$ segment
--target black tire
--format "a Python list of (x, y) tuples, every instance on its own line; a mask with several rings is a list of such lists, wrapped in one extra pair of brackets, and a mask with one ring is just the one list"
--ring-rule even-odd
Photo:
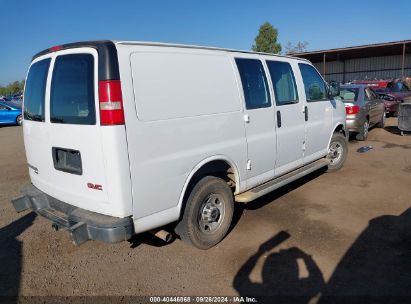
[(206, 176), (197, 183), (192, 190), (187, 200), (183, 216), (181, 220), (176, 227), (176, 232), (184, 242), (203, 250), (211, 248), (220, 242), (226, 235), (232, 221), (234, 206), (233, 194), (230, 188), (224, 180), (220, 178), (210, 176)]
[(23, 119), (22, 115), (18, 115), (16, 118), (16, 123), (19, 127), (20, 126), (23, 124)]
[(384, 128), (385, 126), (386, 119), (386, 115), (385, 111), (384, 111), (382, 116), (379, 122), (376, 126), (378, 128)]
[(363, 141), (367, 139), (368, 138), (369, 126), (369, 121), (367, 120), (365, 120), (361, 128), (359, 133), (357, 134), (356, 139), (360, 141)]
[(330, 163), (328, 166), (327, 172), (334, 172), (342, 168), (343, 165), (347, 157), (348, 151), (348, 142), (346, 137), (341, 133), (334, 133), (331, 139), (327, 157), (330, 161)]

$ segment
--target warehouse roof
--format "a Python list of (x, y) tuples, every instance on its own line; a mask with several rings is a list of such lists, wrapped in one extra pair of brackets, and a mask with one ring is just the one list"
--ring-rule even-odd
[(410, 52), (411, 48), (411, 40), (404, 40), (402, 41), (390, 42), (357, 46), (348, 47), (344, 48), (339, 48), (306, 52), (289, 54), (289, 55), (304, 58), (309, 60), (313, 62), (319, 62), (324, 60), (324, 53), (326, 61), (342, 60), (358, 58), (370, 57), (374, 57), (394, 55), (403, 55), (403, 48), (405, 45), (405, 51), (406, 53)]

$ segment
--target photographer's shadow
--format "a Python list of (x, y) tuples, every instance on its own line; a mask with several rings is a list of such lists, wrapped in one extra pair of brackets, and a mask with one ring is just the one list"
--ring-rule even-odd
[(2, 299), (0, 298), (0, 302), (8, 299), (8, 303), (18, 302), (17, 297), (19, 293), (21, 283), (22, 265), (22, 243), (18, 238), (23, 232), (31, 226), (36, 216), (36, 214), (32, 212), (27, 214), (16, 221), (4, 227), (0, 228), (0, 241), (1, 245), (0, 250), (0, 297), (6, 297)]
[(251, 281), (249, 277), (253, 269), (261, 257), (266, 254), (285, 240), (291, 236), (287, 232), (283, 231), (272, 238), (260, 246), (259, 250), (252, 256), (248, 260), (240, 269), (234, 279), (233, 284), (234, 288), (238, 291), (241, 296), (252, 296), (257, 298), (259, 303), (272, 303), (273, 298), (263, 298), (267, 296), (275, 296), (276, 302), (280, 301), (298, 303), (308, 303), (309, 300), (318, 294), (324, 286), (324, 280), (323, 275), (311, 256), (294, 247), (269, 254), (264, 263), (262, 271), (262, 283), (256, 283)]

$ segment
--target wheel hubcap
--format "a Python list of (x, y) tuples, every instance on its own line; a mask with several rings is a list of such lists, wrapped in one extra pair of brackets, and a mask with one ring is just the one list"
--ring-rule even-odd
[(222, 196), (218, 194), (209, 194), (203, 202), (200, 209), (199, 218), (199, 226), (202, 232), (208, 233), (212, 233), (218, 229), (221, 225), (225, 213), (224, 202)]
[(336, 164), (341, 160), (343, 153), (343, 147), (341, 143), (336, 141), (331, 143), (328, 152), (328, 159), (330, 160), (331, 164)]

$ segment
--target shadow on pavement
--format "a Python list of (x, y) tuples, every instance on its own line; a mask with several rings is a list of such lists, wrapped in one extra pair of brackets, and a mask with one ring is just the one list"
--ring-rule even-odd
[(321, 303), (344, 303), (348, 302), (363, 303), (411, 303), (411, 208), (398, 216), (385, 215), (371, 220), (368, 226), (357, 239), (340, 262), (322, 293)]
[(383, 129), (395, 135), (401, 135), (401, 133), (400, 128), (399, 130), (397, 126), (387, 126)]
[(21, 234), (29, 227), (31, 226), (36, 216), (35, 213), (29, 213), (18, 220), (0, 229), (0, 296), (14, 297), (18, 295), (20, 287), (22, 264), (22, 243), (16, 238)]
[(282, 231), (260, 246), (258, 250), (254, 255), (250, 257), (237, 273), (233, 281), (233, 285), (240, 295), (244, 297), (255, 297), (259, 303), (308, 303), (308, 301), (320, 292), (324, 285), (324, 280), (321, 271), (313, 260), (311, 256), (294, 247), (269, 254), (265, 259), (262, 271), (262, 282), (258, 283), (252, 282), (249, 277), (258, 260), (291, 236), (287, 232)]
[(325, 167), (311, 173), (288, 184), (253, 201), (245, 205), (243, 204), (237, 204), (236, 207), (237, 209), (237, 205), (242, 208), (248, 210), (256, 210), (270, 203), (271, 203), (281, 197), (294, 190), (315, 179), (322, 175), (326, 172), (327, 168)]
[[(234, 278), (233, 285), (241, 296), (256, 297), (260, 303), (316, 303), (319, 297), (319, 304), (348, 303), (411, 303), (411, 208), (398, 216), (385, 215), (371, 220), (368, 226), (360, 235), (340, 261), (327, 284), (325, 284), (322, 273), (311, 256), (296, 248), (291, 248), (272, 253), (265, 260), (262, 272), (263, 283), (255, 283), (250, 280), (249, 276), (259, 259), (291, 236), (285, 232), (281, 232), (265, 243), (261, 245), (257, 252), (242, 266)], [(306, 276), (301, 278), (301, 264), (304, 265)]]

